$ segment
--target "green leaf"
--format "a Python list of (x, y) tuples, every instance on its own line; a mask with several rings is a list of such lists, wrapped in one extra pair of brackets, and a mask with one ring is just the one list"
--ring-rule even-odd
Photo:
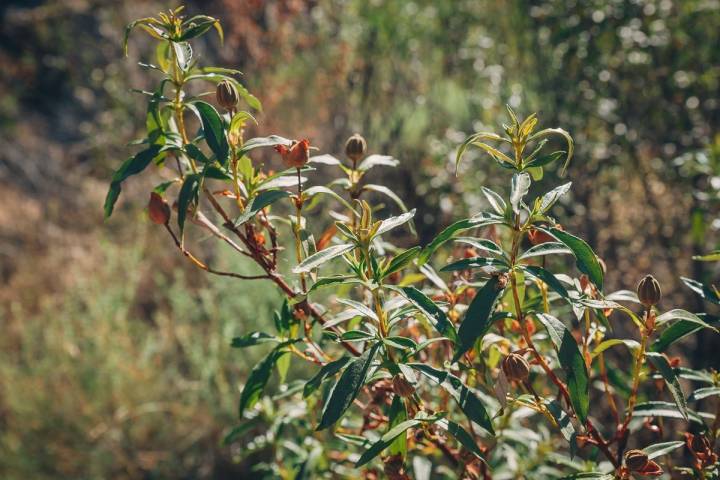
[(201, 121), (206, 142), (215, 155), (220, 164), (226, 165), (229, 155), (229, 145), (226, 137), (222, 119), (213, 106), (203, 101), (195, 101), (193, 105), (197, 111)]
[(253, 149), (265, 147), (270, 147), (278, 145), (290, 146), (292, 144), (292, 140), (276, 135), (272, 135), (267, 137), (259, 137), (250, 139), (244, 143), (238, 155), (239, 156), (243, 156)]
[(489, 239), (485, 239), (469, 237), (457, 237), (454, 242), (463, 243), (470, 245), (474, 248), (482, 251), (487, 252), (499, 258), (503, 258), (508, 259), (507, 255), (500, 246), (493, 241)]
[(583, 357), (575, 339), (572, 334), (560, 320), (548, 314), (536, 313), (535, 315), (545, 327), (557, 351), (560, 364), (566, 373), (566, 379), (572, 405), (580, 421), (583, 425), (587, 419), (589, 407), (589, 395), (588, 391), (589, 385), (588, 375)]
[(329, 427), (339, 420), (344, 413), (349, 407), (357, 396), (366, 379), (369, 370), (380, 344), (379, 343), (374, 345), (360, 356), (354, 359), (343, 372), (338, 381), (333, 388), (324, 406), (320, 422), (316, 430), (322, 430)]
[(441, 419), (434, 423), (452, 435), (463, 447), (484, 461), (481, 452), (472, 436), (460, 425), (452, 421), (445, 419)]
[(340, 337), (342, 341), (350, 342), (355, 341), (366, 341), (375, 338), (375, 336), (368, 332), (360, 330), (351, 330), (343, 333)]
[(268, 354), (263, 360), (254, 367), (250, 374), (241, 394), (239, 409), (239, 416), (241, 417), (247, 409), (252, 408), (259, 399), (270, 377), (273, 368), (278, 359), (287, 352), (279, 349), (275, 349)]
[(415, 350), (418, 346), (416, 342), (410, 338), (398, 336), (389, 336), (384, 338), (383, 337), (383, 342), (387, 345), (400, 349), (405, 350)]
[(482, 186), (481, 190), (494, 210), (500, 215), (504, 215), (507, 208), (507, 206), (505, 202), (499, 194), (488, 188)]
[(519, 257), (519, 260), (525, 260), (534, 257), (555, 254), (573, 254), (572, 250), (568, 249), (563, 243), (557, 242), (548, 242), (536, 245), (530, 248)]
[(511, 187), (510, 202), (514, 213), (519, 214), (523, 197), (527, 194), (531, 185), (531, 176), (527, 173), (518, 173), (513, 175), (511, 183)]
[(571, 445), (571, 455), (573, 458), (577, 447), (576, 440), (576, 436), (577, 434), (569, 416), (561, 407), (557, 401), (553, 400), (544, 399), (548, 410), (552, 415), (561, 431), (561, 433), (565, 439)]
[(554, 291), (567, 300), (572, 303), (572, 300), (568, 292), (562, 283), (550, 272), (542, 267), (529, 265), (524, 265), (520, 268), (533, 277), (542, 281), (550, 287)]
[(508, 266), (504, 260), (490, 257), (473, 257), (471, 258), (466, 258), (452, 263), (445, 266), (440, 269), (441, 272), (464, 270), (476, 268), (493, 267), (504, 267), (500, 270), (507, 270)]
[(559, 198), (568, 192), (573, 182), (569, 182), (559, 186), (544, 195), (540, 201), (540, 212), (543, 213), (547, 212), (557, 201)]
[(361, 283), (361, 281), (354, 276), (350, 275), (339, 275), (335, 276), (320, 278), (312, 285), (308, 291), (309, 294), (314, 291), (327, 286), (336, 285), (348, 284), (353, 283)]
[(436, 250), (443, 244), (451, 239), (457, 233), (473, 228), (503, 223), (504, 218), (493, 214), (479, 214), (467, 219), (457, 221), (446, 228), (425, 247), (419, 257), (418, 263), (421, 265), (425, 264)]
[(536, 141), (552, 135), (560, 135), (567, 141), (567, 155), (566, 160), (561, 170), (561, 175), (564, 175), (571, 160), (574, 152), (574, 143), (568, 132), (560, 128), (549, 128), (538, 132), (528, 138), (528, 141)]
[(651, 445), (643, 449), (643, 450), (648, 456), (650, 460), (667, 454), (678, 448), (679, 448), (685, 445), (685, 442), (681, 441), (669, 441), (671, 442), (656, 443), (658, 444)]
[(412, 208), (412, 210), (399, 216), (391, 217), (382, 221), (378, 229), (375, 234), (375, 236), (378, 236), (389, 231), (410, 221), (414, 217), (416, 210)]
[(440, 334), (450, 339), (454, 342), (457, 338), (457, 334), (454, 327), (443, 310), (439, 307), (427, 296), (415, 287), (409, 286), (399, 288), (405, 297), (425, 316)]
[(705, 388), (700, 388), (694, 391), (690, 396), (690, 400), (695, 401), (701, 400), (708, 397), (713, 396), (720, 396), (720, 387), (703, 387)]
[(236, 227), (241, 225), (253, 218), (259, 211), (281, 199), (289, 196), (289, 193), (283, 190), (264, 190), (254, 197), (252, 199), (246, 207), (244, 212), (236, 219), (235, 224)]
[(487, 332), (492, 324), (490, 316), (497, 300), (501, 295), (504, 289), (499, 287), (499, 278), (493, 275), (476, 294), (469, 306), (467, 310), (463, 321), (458, 331), (458, 336), (459, 342), (453, 360), (454, 363), (466, 352), (472, 348), (476, 341), (482, 338)]
[(385, 278), (393, 273), (398, 271), (404, 268), (411, 263), (414, 258), (420, 253), (422, 247), (416, 246), (403, 252), (392, 259), (390, 263), (387, 267), (382, 273), (381, 278)]
[(660, 326), (673, 322), (668, 328), (664, 329), (652, 345), (651, 350), (657, 352), (664, 352), (669, 346), (685, 337), (702, 329), (707, 328), (712, 330), (717, 333), (718, 329), (708, 324), (692, 313), (678, 309), (674, 309), (657, 317), (657, 325)]
[(189, 43), (185, 42), (179, 42), (173, 41), (172, 44), (175, 54), (176, 61), (178, 66), (182, 71), (186, 71), (190, 65), (192, 61), (193, 53), (192, 49)]
[(419, 363), (411, 363), (409, 366), (419, 371), (427, 377), (436, 382), (452, 396), (469, 419), (491, 434), (495, 435), (491, 419), (481, 401), (474, 392), (467, 387), (459, 378), (446, 371), (436, 369), (428, 365)]
[[(388, 414), (389, 420), (389, 428), (391, 429), (395, 427), (408, 419), (406, 407), (401, 397), (394, 395)], [(400, 435), (389, 445), (389, 455), (400, 455), (405, 458), (407, 451), (407, 435)]]
[(688, 420), (688, 412), (685, 397), (675, 373), (667, 358), (664, 354), (655, 352), (647, 352), (646, 355), (664, 379), (679, 411), (683, 416), (685, 420)]
[(323, 186), (314, 186), (307, 189), (304, 193), (309, 197), (319, 194), (326, 194), (331, 196), (339, 202), (345, 207), (355, 213), (355, 209), (343, 198), (334, 191), (327, 187)]
[(681, 279), (687, 286), (698, 294), (704, 299), (712, 303), (720, 305), (720, 297), (717, 293), (707, 286), (695, 280), (690, 279), (685, 277), (681, 277)]
[[(679, 419), (685, 419), (685, 416), (678, 409), (675, 403), (661, 401), (652, 401), (648, 402), (640, 403), (636, 405), (633, 415), (640, 417), (659, 417)], [(695, 412), (688, 410), (687, 414), (690, 421), (702, 425), (704, 425), (702, 418)]]
[(191, 174), (186, 176), (180, 191), (178, 198), (178, 211), (177, 220), (181, 235), (183, 234), (187, 212), (191, 205), (196, 205), (198, 200), (200, 182), (201, 178), (200, 174)]
[(268, 334), (264, 332), (255, 331), (239, 337), (233, 337), (231, 345), (234, 348), (243, 348), (260, 344), (267, 343), (280, 342), (280, 339), (272, 335)]
[(710, 253), (705, 255), (692, 256), (693, 260), (707, 262), (715, 262), (720, 261), (720, 251), (714, 251)]
[(105, 218), (109, 218), (113, 212), (114, 206), (121, 192), (121, 184), (129, 177), (143, 171), (160, 152), (161, 145), (151, 145), (151, 146), (124, 161), (118, 170), (113, 174), (110, 187), (104, 203), (104, 210)]
[(358, 166), (357, 169), (361, 171), (366, 171), (376, 166), (385, 166), (396, 167), (399, 163), (399, 161), (391, 156), (374, 154), (368, 156), (364, 159), (361, 162)]
[(603, 341), (593, 350), (592, 355), (593, 359), (595, 357), (609, 348), (618, 345), (624, 345), (632, 352), (637, 351), (640, 346), (639, 342), (629, 339), (609, 339)]
[(313, 376), (305, 385), (303, 391), (303, 397), (306, 398), (311, 394), (328, 378), (333, 376), (348, 364), (353, 359), (348, 356), (344, 356), (339, 359), (328, 363), (321, 368), (316, 375)]
[(526, 164), (525, 163), (524, 168), (532, 168), (544, 166), (554, 162), (559, 159), (567, 153), (564, 151), (555, 151), (555, 152), (534, 158)]
[(587, 275), (591, 282), (595, 284), (598, 289), (602, 291), (603, 287), (603, 271), (598, 258), (587, 243), (578, 237), (556, 228), (550, 228), (548, 229), (542, 229), (553, 236), (568, 247), (573, 253), (576, 259), (576, 263), (579, 270)]
[(403, 434), (409, 429), (428, 421), (429, 420), (425, 418), (406, 420), (394, 426), (367, 450), (363, 453), (354, 466), (357, 468), (363, 466), (374, 458), (393, 443), (398, 437)]
[[(409, 211), (405, 204), (399, 196), (391, 189), (387, 187), (382, 185), (371, 184), (367, 184), (362, 187), (364, 191), (374, 191), (383, 194), (389, 198), (400, 208), (402, 212), (407, 212)], [(412, 234), (416, 236), (415, 226), (412, 220), (409, 225)]]
[(310, 272), (312, 269), (316, 268), (330, 260), (352, 250), (356, 246), (353, 244), (341, 244), (328, 247), (308, 257), (293, 269), (293, 273), (297, 274)]
[(339, 303), (346, 305), (352, 308), (359, 315), (373, 319), (377, 322), (379, 320), (375, 312), (365, 305), (359, 302), (349, 299), (338, 299)]
[(597, 472), (582, 472), (580, 473), (575, 473), (567, 476), (563, 476), (561, 480), (578, 480), (582, 479), (597, 480), (612, 480), (616, 477), (612, 474)]

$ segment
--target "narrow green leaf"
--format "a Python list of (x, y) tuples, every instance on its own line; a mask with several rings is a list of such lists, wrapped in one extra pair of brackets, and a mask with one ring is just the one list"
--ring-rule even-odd
[[(683, 420), (685, 417), (678, 409), (675, 403), (661, 401), (652, 401), (648, 402), (640, 403), (636, 405), (633, 415), (639, 417), (659, 417), (679, 419)], [(688, 410), (687, 414), (690, 421), (704, 426), (704, 423), (701, 417), (695, 412)]]
[(339, 420), (355, 399), (364, 383), (373, 360), (380, 344), (378, 343), (358, 357), (353, 360), (344, 371), (338, 381), (333, 388), (324, 406), (320, 422), (316, 430), (322, 430), (329, 427)]
[(684, 277), (680, 277), (683, 283), (699, 295), (704, 299), (712, 303), (720, 305), (720, 296), (718, 296), (718, 293), (707, 286), (695, 280)]
[[(409, 211), (405, 204), (399, 196), (391, 189), (383, 185), (367, 184), (362, 187), (364, 191), (374, 191), (382, 194), (386, 196), (392, 200), (400, 209), (404, 213)], [(416, 232), (414, 223), (412, 220), (408, 223), (412, 234), (416, 236)]]
[(493, 267), (504, 267), (499, 270), (507, 270), (508, 264), (503, 260), (490, 257), (474, 257), (470, 258), (466, 258), (447, 265), (440, 269), (441, 272), (464, 270), (476, 268)]
[(200, 182), (201, 176), (198, 174), (191, 174), (186, 176), (180, 191), (178, 198), (178, 211), (177, 220), (181, 235), (184, 231), (185, 222), (188, 210), (192, 205), (196, 205), (198, 200)]
[(658, 444), (651, 445), (643, 449), (643, 450), (648, 456), (650, 460), (667, 454), (678, 448), (679, 448), (685, 445), (685, 442), (681, 441), (669, 441), (671, 442), (656, 443)]
[(347, 355), (337, 360), (328, 363), (321, 368), (316, 375), (315, 375), (304, 385), (303, 396), (305, 398), (311, 394), (328, 378), (332, 377), (349, 363), (353, 359)]
[(705, 255), (692, 256), (693, 260), (707, 262), (715, 262), (720, 261), (720, 251), (714, 251), (710, 253)]
[(241, 225), (253, 218), (259, 211), (281, 199), (289, 196), (289, 192), (282, 190), (264, 190), (257, 194), (246, 207), (244, 212), (236, 219), (235, 224), (236, 227)]
[(685, 420), (688, 420), (688, 411), (685, 397), (675, 373), (667, 358), (664, 354), (655, 352), (647, 352), (646, 355), (664, 379), (674, 401)]
[(419, 363), (411, 363), (409, 366), (419, 371), (427, 377), (437, 383), (452, 396), (469, 419), (494, 436), (495, 434), (491, 419), (481, 401), (474, 392), (470, 389), (457, 377), (446, 371), (436, 369), (428, 365)]
[(473, 217), (455, 222), (446, 228), (431, 241), (423, 250), (419, 257), (418, 263), (421, 265), (425, 264), (436, 250), (442, 245), (451, 239), (456, 234), (469, 229), (496, 224), (504, 223), (503, 217), (489, 213), (474, 215)]
[(252, 408), (259, 399), (270, 377), (273, 368), (278, 359), (287, 352), (278, 349), (274, 349), (261, 362), (254, 367), (250, 374), (241, 394), (239, 409), (239, 416), (241, 417), (247, 409)]
[(471, 435), (460, 425), (452, 421), (445, 419), (441, 419), (434, 423), (452, 435), (463, 447), (475, 455), (480, 459), (484, 461), (482, 454), (475, 441)]
[(524, 265), (520, 268), (531, 276), (540, 280), (549, 286), (554, 291), (567, 300), (572, 303), (572, 300), (568, 292), (562, 283), (550, 272), (542, 267), (530, 265)]
[(215, 155), (220, 164), (226, 165), (229, 155), (229, 145), (226, 136), (222, 119), (213, 106), (203, 101), (197, 101), (192, 104), (196, 108), (200, 118), (205, 139), (208, 145)]
[(720, 387), (703, 387), (705, 388), (700, 388), (694, 391), (690, 396), (690, 400), (695, 401), (701, 400), (713, 396), (720, 396)]
[(290, 146), (292, 144), (292, 140), (276, 135), (272, 135), (267, 137), (258, 137), (247, 140), (243, 145), (237, 156), (243, 156), (253, 149), (265, 147), (270, 147), (278, 145)]
[(542, 229), (553, 236), (568, 247), (573, 253), (576, 259), (576, 263), (579, 270), (587, 275), (591, 282), (595, 284), (599, 290), (603, 290), (603, 271), (597, 256), (585, 241), (575, 236), (557, 228), (551, 228), (547, 229)]
[(356, 468), (363, 466), (374, 458), (393, 443), (393, 441), (402, 435), (409, 429), (417, 426), (429, 420), (425, 419), (414, 419), (401, 422), (393, 427), (387, 432), (375, 443), (361, 455), (355, 465)]
[(280, 339), (272, 335), (268, 334), (264, 332), (255, 331), (239, 337), (233, 337), (231, 345), (234, 348), (243, 348), (256, 345), (265, 343), (269, 343), (280, 342)]
[(408, 212), (401, 215), (389, 218), (382, 221), (375, 235), (380, 235), (389, 231), (410, 221), (414, 216), (416, 211), (417, 210), (413, 209)]
[(304, 192), (308, 197), (312, 197), (318, 194), (326, 194), (331, 196), (339, 202), (346, 208), (351, 211), (356, 213), (354, 208), (342, 197), (337, 193), (331, 189), (327, 187), (323, 186), (314, 186), (309, 188)]
[(387, 267), (382, 273), (381, 278), (385, 278), (390, 275), (404, 268), (411, 263), (414, 258), (420, 253), (422, 247), (416, 246), (403, 252), (392, 259), (390, 263)]
[(341, 244), (328, 247), (308, 257), (293, 269), (293, 273), (306, 273), (332, 259), (352, 250), (356, 246), (353, 244)]
[(111, 181), (111, 185), (105, 200), (104, 209), (105, 219), (111, 216), (115, 204), (121, 192), (121, 184), (129, 177), (142, 172), (153, 160), (160, 153), (161, 145), (151, 145), (151, 146), (124, 161), (117, 171), (114, 172)]
[(535, 315), (545, 327), (557, 351), (560, 364), (566, 373), (566, 379), (572, 405), (580, 421), (583, 425), (587, 419), (589, 408), (589, 395), (588, 391), (589, 385), (588, 375), (583, 357), (575, 339), (572, 334), (560, 320), (548, 314), (536, 313)]
[(494, 308), (497, 299), (502, 295), (503, 289), (499, 287), (499, 277), (493, 276), (486, 283), (476, 294), (469, 306), (467, 310), (463, 321), (458, 331), (458, 336), (459, 342), (455, 354), (453, 358), (453, 362), (457, 361), (463, 354), (472, 348), (476, 341), (484, 336), (491, 326), (490, 316)]
[[(388, 414), (389, 420), (389, 428), (391, 429), (395, 427), (408, 419), (406, 407), (401, 397), (394, 395)], [(392, 442), (388, 448), (389, 455), (400, 455), (405, 458), (407, 451), (407, 436), (401, 434)]]
[(533, 158), (533, 159), (523, 166), (526, 168), (534, 168), (544, 166), (554, 162), (564, 156), (567, 153), (564, 151), (556, 151), (551, 153)]
[(498, 215), (504, 215), (507, 208), (507, 206), (505, 202), (499, 194), (488, 188), (482, 186), (481, 190), (494, 210), (495, 210)]
[(457, 334), (454, 327), (443, 310), (439, 307), (427, 296), (422, 292), (413, 286), (399, 288), (405, 297), (428, 319), (440, 334), (454, 341), (456, 340)]
[(593, 350), (592, 355), (593, 359), (595, 357), (609, 348), (618, 345), (624, 345), (632, 352), (636, 351), (640, 346), (639, 342), (629, 339), (609, 339), (603, 341)]
[(361, 171), (366, 171), (376, 166), (385, 166), (396, 167), (399, 163), (399, 161), (391, 156), (374, 154), (368, 156), (364, 159), (361, 162), (358, 166), (357, 169)]
[[(695, 315), (681, 310), (674, 310), (662, 315), (657, 319), (662, 319), (659, 325), (663, 325), (675, 319), (675, 321), (668, 327), (664, 329), (652, 345), (651, 350), (657, 352), (663, 352), (672, 344), (702, 329), (710, 329), (717, 333), (717, 329), (705, 322)], [(669, 316), (675, 312), (684, 312), (684, 314), (677, 316)]]
[(569, 190), (573, 182), (569, 182), (559, 186), (547, 193), (543, 196), (540, 202), (540, 212), (543, 213), (547, 212), (558, 200), (562, 196), (566, 194)]
[(570, 444), (571, 450), (571, 458), (574, 457), (577, 446), (576, 439), (577, 433), (571, 421), (570, 417), (562, 408), (557, 401), (545, 399), (545, 404), (558, 425), (564, 438)]
[(573, 252), (562, 243), (558, 242), (548, 242), (533, 246), (523, 253), (519, 258), (519, 260), (525, 260), (532, 257), (556, 254), (573, 254)]
[(121, 193), (121, 183), (117, 182), (111, 182), (108, 192), (107, 192), (104, 204), (104, 218), (108, 218), (111, 216), (114, 209), (114, 206)]

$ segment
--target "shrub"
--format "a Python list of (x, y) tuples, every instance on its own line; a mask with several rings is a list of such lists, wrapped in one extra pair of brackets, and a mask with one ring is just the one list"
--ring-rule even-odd
[[(245, 139), (245, 126), (255, 118), (239, 104), (259, 111), (260, 103), (235, 77), (241, 73), (231, 69), (198, 66), (189, 42), (214, 27), (223, 38), (218, 20), (204, 15), (183, 18), (179, 9), (131, 23), (127, 32), (139, 27), (158, 40), (156, 65), (143, 65), (161, 75), (160, 85), (148, 95), (147, 132), (141, 151), (124, 162), (113, 176), (104, 209), (109, 217), (125, 180), (154, 164), (171, 176), (150, 194), (149, 218), (164, 229), (184, 258), (211, 274), (274, 284), (287, 298), (274, 315), (275, 330), (249, 332), (233, 340), (232, 347), (247, 348), (266, 343), (272, 348), (247, 377), (239, 398), (240, 423), (225, 439), (242, 456), (256, 455), (255, 469), (272, 477), (291, 478), (379, 477), (381, 470), (390, 479), (423, 478), (627, 478), (681, 472), (703, 479), (718, 475), (718, 459), (714, 451), (719, 415), (697, 411), (689, 405), (720, 394), (718, 373), (683, 368), (664, 353), (671, 344), (696, 330), (717, 331), (707, 317), (676, 309), (660, 312), (661, 287), (651, 275), (641, 280), (636, 291), (604, 292), (605, 266), (585, 241), (562, 228), (551, 215), (553, 205), (572, 188), (568, 182), (530, 200), (530, 188), (561, 160), (565, 171), (573, 155), (573, 138), (559, 127), (536, 131), (538, 117), (518, 118), (512, 110), (502, 135), (489, 132), (472, 134), (458, 149), (457, 162), (471, 146), (486, 152), (511, 179), (508, 196), (480, 187), (491, 209), (452, 223), (427, 245), (403, 249), (392, 244), (390, 236), (403, 227), (412, 231), (414, 215), (389, 187), (363, 182), (367, 170), (395, 166), (398, 161), (388, 156), (367, 154), (367, 142), (356, 134), (345, 144), (346, 161), (327, 154), (314, 156), (308, 139), (292, 140), (276, 135)], [(255, 262), (257, 273), (216, 270), (196, 252), (197, 245), (185, 239), (191, 227), (207, 233)], [(274, 174), (250, 156), (273, 147), (287, 169)], [(215, 83), (218, 108), (185, 90), (197, 81)], [(404, 213), (380, 219), (381, 206), (368, 203), (368, 191), (384, 195)], [(287, 371), (294, 357), (313, 366), (316, 373), (308, 380), (290, 378)], [(309, 176), (319, 167), (331, 167), (341, 175), (329, 184), (310, 186)], [(333, 222), (306, 213), (327, 197), (342, 211), (332, 212)], [(266, 387), (275, 370), (281, 383), (274, 397)], [(544, 153), (554, 136), (563, 141), (566, 149)], [(617, 337), (620, 323), (632, 326), (633, 338)], [(563, 271), (556, 257), (574, 260), (575, 266)], [(199, 126), (196, 135), (187, 129), (193, 115)], [(674, 452), (683, 463), (664, 461)], [(680, 378), (694, 386), (689, 395)], [(283, 268), (285, 261), (295, 264), (290, 272)], [(622, 363), (612, 367), (610, 353)], [(289, 260), (281, 254), (286, 247), (292, 254)]]

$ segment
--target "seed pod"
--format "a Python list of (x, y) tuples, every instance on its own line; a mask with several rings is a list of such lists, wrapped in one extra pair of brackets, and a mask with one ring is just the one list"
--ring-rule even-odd
[(510, 353), (503, 361), (501, 367), (505, 375), (509, 380), (524, 381), (529, 377), (529, 365), (523, 356), (516, 353)]
[(644, 306), (648, 308), (657, 304), (661, 298), (661, 289), (657, 280), (651, 275), (646, 275), (639, 283), (637, 289), (637, 294), (640, 301)]
[(166, 201), (157, 192), (152, 192), (150, 195), (150, 199), (148, 205), (148, 210), (151, 221), (156, 224), (163, 225), (167, 224), (169, 222), (171, 213), (170, 208)]
[(239, 101), (239, 94), (234, 84), (227, 80), (223, 80), (217, 85), (216, 92), (216, 98), (219, 105), (226, 110), (231, 111), (235, 108)]
[(648, 455), (641, 450), (634, 449), (627, 451), (624, 456), (625, 463), (629, 470), (635, 472), (641, 471), (648, 465), (649, 459)]
[(393, 392), (402, 398), (407, 398), (411, 396), (415, 391), (414, 386), (401, 374), (393, 376), (392, 383)]
[(356, 162), (364, 156), (367, 150), (367, 143), (365, 139), (360, 134), (356, 133), (351, 136), (347, 139), (345, 146), (345, 152), (348, 157), (354, 162)]

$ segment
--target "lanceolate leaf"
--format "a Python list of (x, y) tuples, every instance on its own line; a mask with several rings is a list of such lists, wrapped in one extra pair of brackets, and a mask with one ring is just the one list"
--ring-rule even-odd
[(443, 244), (451, 239), (457, 233), (473, 228), (503, 223), (504, 221), (503, 217), (489, 213), (474, 215), (473, 217), (456, 222), (446, 228), (425, 247), (419, 257), (418, 262), (420, 266), (426, 263), (435, 251)]
[(405, 433), (409, 429), (418, 426), (424, 422), (431, 421), (435, 417), (430, 417), (428, 418), (422, 418), (403, 421), (393, 427), (380, 438), (380, 440), (373, 444), (369, 449), (365, 451), (355, 465), (356, 468), (366, 464), (378, 455), (386, 448), (390, 446), (396, 438)]
[(670, 442), (658, 443), (647, 447), (642, 450), (648, 455), (648, 457), (650, 460), (667, 454), (676, 449), (681, 447), (685, 445), (685, 442), (681, 441), (672, 441)]
[(222, 120), (220, 116), (213, 106), (205, 102), (197, 101), (194, 104), (200, 118), (205, 139), (208, 145), (215, 155), (218, 161), (223, 165), (227, 162), (229, 153), (229, 147), (225, 133)]
[[(403, 422), (407, 420), (407, 412), (404, 401), (399, 396), (395, 395), (393, 398), (388, 414), (390, 422), (388, 427), (391, 429)], [(388, 451), (389, 455), (400, 455), (404, 458), (407, 453), (407, 436), (400, 434), (390, 445)]]
[(287, 352), (277, 348), (272, 351), (258, 364), (253, 368), (243, 389), (240, 400), (239, 409), (239, 415), (242, 417), (246, 409), (253, 407), (260, 397), (270, 377), (273, 368), (278, 359)]
[(536, 316), (545, 327), (558, 353), (559, 361), (565, 372), (571, 403), (580, 421), (584, 424), (587, 418), (589, 407), (589, 398), (588, 389), (589, 385), (588, 376), (584, 360), (576, 341), (572, 334), (560, 320), (548, 314), (537, 313)]
[(444, 311), (439, 308), (432, 300), (419, 290), (411, 286), (409, 287), (401, 287), (401, 291), (420, 312), (426, 316), (440, 334), (454, 341), (457, 337), (456, 331)]
[(105, 219), (111, 216), (115, 204), (120, 195), (122, 182), (131, 176), (142, 172), (160, 152), (161, 145), (151, 145), (151, 146), (126, 160), (112, 176), (111, 185), (106, 198), (104, 207)]
[[(363, 185), (363, 190), (368, 190), (377, 192), (382, 194), (386, 196), (392, 200), (403, 212), (409, 212), (405, 204), (399, 196), (391, 189), (383, 185), (369, 184)], [(411, 219), (409, 226), (412, 234), (415, 235), (416, 233), (414, 223)]]
[(460, 425), (452, 421), (445, 419), (441, 419), (436, 422), (437, 425), (445, 430), (449, 433), (466, 449), (484, 461), (482, 454), (475, 441), (471, 435)]
[(408, 222), (412, 219), (415, 214), (416, 210), (415, 209), (398, 216), (389, 218), (382, 221), (375, 235), (380, 235), (395, 228)]
[(718, 293), (707, 286), (695, 280), (684, 277), (681, 277), (681, 279), (687, 286), (698, 294), (704, 299), (712, 303), (720, 305), (720, 296), (718, 296)]
[(421, 247), (417, 246), (403, 252), (392, 259), (392, 260), (386, 269), (383, 271), (382, 276), (384, 278), (391, 274), (404, 268), (420, 253)]
[(375, 166), (389, 166), (394, 167), (398, 165), (399, 161), (391, 156), (374, 154), (368, 156), (358, 165), (357, 169), (362, 171), (366, 171)]
[(540, 280), (547, 284), (548, 286), (562, 297), (570, 301), (570, 297), (568, 292), (562, 283), (550, 272), (542, 267), (529, 265), (525, 265), (520, 268), (531, 276)]
[(559, 186), (547, 193), (543, 196), (540, 202), (540, 209), (541, 213), (545, 213), (556, 203), (559, 198), (568, 192), (571, 186), (572, 182), (567, 183)]
[(496, 258), (488, 257), (473, 257), (471, 258), (463, 259), (447, 265), (440, 270), (444, 272), (449, 271), (465, 270), (475, 268), (492, 267), (503, 267), (502, 270), (507, 270), (507, 263), (504, 261)]
[(717, 329), (704, 321), (697, 316), (689, 312), (683, 310), (675, 309), (657, 317), (657, 325), (661, 326), (669, 322), (673, 322), (670, 326), (664, 329), (652, 345), (651, 350), (658, 352), (664, 352), (669, 346), (685, 337), (702, 329), (710, 329), (717, 333)]
[(182, 235), (188, 210), (192, 205), (196, 205), (198, 200), (199, 188), (201, 178), (200, 174), (192, 174), (186, 176), (180, 191), (178, 198), (178, 214), (177, 219), (179, 228)]
[(232, 341), (231, 346), (235, 348), (243, 348), (260, 344), (267, 343), (273, 343), (281, 341), (276, 337), (263, 332), (253, 332), (242, 336), (233, 338)]
[(242, 148), (239, 152), (238, 157), (240, 157), (252, 150), (257, 148), (268, 147), (279, 145), (290, 146), (292, 141), (283, 137), (275, 135), (273, 135), (266, 137), (259, 137), (250, 139), (243, 144)]
[(409, 365), (440, 385), (456, 400), (462, 410), (467, 416), (471, 420), (491, 434), (495, 435), (491, 419), (482, 403), (475, 393), (462, 383), (459, 378), (446, 371), (436, 369), (428, 365), (419, 363), (413, 363)]
[(342, 244), (331, 246), (308, 257), (292, 270), (295, 273), (306, 273), (330, 260), (339, 256), (353, 249), (355, 245), (351, 244)]
[(678, 408), (678, 410), (687, 421), (688, 418), (688, 414), (686, 401), (677, 377), (674, 371), (665, 355), (657, 352), (647, 352), (646, 355), (665, 380), (669, 390)]
[(520, 210), (520, 206), (523, 198), (528, 192), (531, 184), (531, 176), (527, 173), (519, 173), (512, 176), (510, 200), (514, 213), (518, 214)]
[(457, 361), (461, 356), (471, 348), (477, 340), (482, 338), (489, 329), (491, 325), (490, 316), (497, 300), (501, 295), (503, 289), (499, 287), (499, 277), (493, 276), (486, 283), (476, 294), (468, 308), (463, 321), (458, 331), (458, 338), (459, 342), (454, 356), (452, 361)]
[(534, 257), (555, 254), (573, 254), (573, 252), (562, 243), (558, 242), (548, 242), (533, 246), (522, 254), (519, 258), (519, 260), (523, 260)]
[[(651, 401), (649, 402), (640, 403), (636, 405), (633, 415), (639, 417), (659, 417), (681, 419), (685, 419), (685, 416), (678, 410), (677, 406), (673, 403), (661, 401)], [(695, 412), (688, 410), (687, 413), (689, 420), (700, 425), (704, 425), (702, 418)]]
[(324, 406), (320, 423), (317, 428), (318, 431), (327, 428), (335, 423), (344, 413), (356, 397), (364, 383), (373, 360), (380, 344), (376, 344), (359, 357), (355, 358), (344, 371), (338, 381), (333, 388)]
[(599, 290), (603, 290), (603, 271), (598, 258), (587, 243), (581, 239), (562, 230), (555, 228), (550, 228), (545, 231), (553, 236), (566, 245), (573, 253), (576, 259), (576, 263), (579, 270), (587, 275), (591, 282), (595, 284)]
[(352, 359), (351, 357), (345, 356), (339, 359), (326, 364), (321, 368), (315, 376), (314, 376), (305, 384), (303, 392), (303, 397), (307, 397), (319, 387), (324, 380), (333, 376), (349, 363)]
[(504, 215), (507, 206), (505, 202), (499, 194), (490, 189), (483, 186), (481, 190), (494, 210), (500, 215)]
[(254, 197), (246, 207), (245, 211), (241, 214), (235, 222), (235, 226), (239, 226), (245, 223), (254, 217), (259, 211), (281, 199), (289, 196), (288, 192), (281, 190), (264, 190)]

